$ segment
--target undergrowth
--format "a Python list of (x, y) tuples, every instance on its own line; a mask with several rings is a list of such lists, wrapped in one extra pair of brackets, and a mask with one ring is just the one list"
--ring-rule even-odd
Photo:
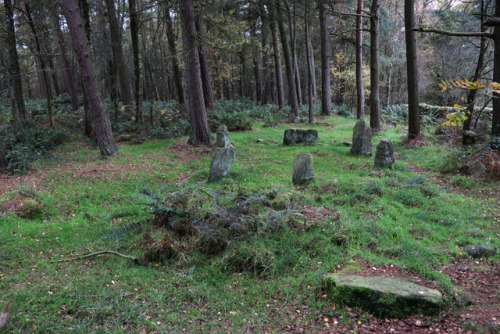
[[(429, 140), (422, 147), (408, 148), (403, 145), (399, 131), (383, 129), (382, 136), (391, 139), (398, 154), (394, 169), (375, 169), (371, 158), (351, 156), (343, 143), (350, 140), (355, 120), (337, 116), (322, 118), (313, 125), (296, 124), (292, 127), (313, 127), (318, 130), (320, 141), (312, 146), (281, 146), (283, 132), (291, 126), (272, 121), (272, 127), (265, 126), (267, 112), (274, 114), (274, 109), (258, 106), (249, 110), (256, 115), (251, 131), (231, 132), (231, 139), (237, 150), (237, 157), (227, 177), (218, 184), (205, 185), (210, 159), (201, 148), (190, 148), (188, 153), (174, 149), (179, 140), (149, 140), (140, 145), (120, 145), (120, 154), (106, 160), (99, 159), (97, 151), (79, 143), (63, 143), (54, 153), (66, 159), (63, 166), (44, 160), (35, 162), (38, 173), (27, 178), (12, 178), (17, 187), (5, 186), (0, 195), (0, 303), (11, 302), (10, 318), (4, 328), (8, 332), (166, 332), (197, 331), (201, 332), (240, 331), (265, 331), (270, 328), (286, 330), (286, 326), (319, 324), (325, 330), (324, 317), (331, 314), (344, 323), (349, 323), (351, 311), (335, 309), (323, 294), (322, 279), (325, 274), (345, 269), (391, 265), (435, 282), (446, 298), (445, 308), (459, 307), (453, 296), (456, 288), (442, 267), (466, 258), (462, 248), (473, 243), (499, 248), (498, 184), (455, 173), (438, 174), (450, 149), (441, 142)], [(316, 183), (302, 187), (292, 187), (292, 164), (297, 153), (313, 154)], [(104, 249), (112, 250), (141, 259), (143, 266), (118, 257), (101, 256), (65, 262), (51, 263)], [(17, 209), (27, 197), (39, 202), (41, 211), (33, 218), (21, 218)]]

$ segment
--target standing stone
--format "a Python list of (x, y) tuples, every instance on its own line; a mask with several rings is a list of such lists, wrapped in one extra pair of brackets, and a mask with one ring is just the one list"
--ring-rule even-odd
[(351, 152), (352, 155), (366, 155), (371, 154), (372, 148), (371, 140), (372, 138), (372, 133), (370, 127), (365, 124), (364, 120), (359, 120), (356, 124), (354, 128)]
[(290, 145), (303, 142), (308, 143), (318, 143), (318, 134), (317, 130), (313, 129), (304, 130), (302, 129), (289, 129), (285, 130), (283, 142), (284, 145)]
[(303, 153), (299, 153), (296, 157), (293, 167), (293, 184), (296, 185), (308, 183), (314, 181), (315, 177), (313, 163), (313, 159), (311, 154)]
[(217, 147), (224, 148), (225, 148), (229, 147), (231, 143), (229, 134), (227, 126), (223, 125), (220, 125), (217, 131)]
[(374, 162), (375, 167), (388, 167), (393, 168), (395, 160), (394, 157), (394, 150), (392, 142), (388, 139), (382, 139), (378, 145), (377, 144), (375, 159), (375, 164)]
[(225, 148), (219, 147), (217, 148), (213, 157), (211, 161), (210, 169), (209, 182), (215, 182), (219, 181), (227, 175), (236, 156), (236, 151), (232, 143), (230, 146)]

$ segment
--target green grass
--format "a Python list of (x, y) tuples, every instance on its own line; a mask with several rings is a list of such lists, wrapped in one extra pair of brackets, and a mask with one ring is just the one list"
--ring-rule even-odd
[[(351, 140), (354, 120), (332, 116), (312, 126), (319, 131), (319, 144), (282, 147), (283, 132), (289, 125), (268, 128), (256, 123), (252, 131), (230, 133), (237, 150), (237, 157), (229, 174), (220, 184), (204, 185), (222, 195), (235, 191), (265, 191), (273, 187), (284, 193), (293, 191), (291, 179), (293, 161), (297, 153), (305, 152), (313, 154), (317, 183), (295, 190), (301, 197), (300, 205), (319, 206), (340, 211), (339, 220), (326, 220), (303, 231), (284, 229), (274, 233), (261, 233), (231, 245), (221, 254), (210, 256), (199, 253), (143, 267), (121, 258), (106, 256), (61, 263), (51, 262), (104, 249), (114, 250), (139, 257), (144, 250), (141, 246), (141, 232), (148, 230), (158, 233), (148, 220), (152, 217), (145, 207), (146, 201), (132, 195), (145, 186), (162, 193), (173, 191), (181, 173), (191, 176), (190, 185), (207, 179), (210, 156), (180, 164), (178, 154), (168, 150), (176, 140), (152, 140), (140, 145), (123, 145), (116, 157), (101, 159), (96, 150), (79, 142), (67, 143), (56, 150), (59, 161), (38, 161), (35, 166), (39, 174), (33, 181), (21, 181), (14, 191), (0, 194), (0, 204), (22, 201), (26, 193), (33, 193), (43, 206), (43, 217), (31, 220), (18, 218), (14, 213), (3, 212), (0, 217), (0, 302), (12, 301), (12, 317), (4, 332), (136, 332), (144, 331), (178, 332), (185, 328), (187, 332), (254, 331), (300, 324), (307, 326), (323, 318), (325, 312), (331, 312), (331, 303), (323, 297), (322, 276), (339, 268), (354, 267), (359, 259), (374, 265), (393, 264), (437, 282), (447, 297), (447, 308), (452, 304), (450, 279), (439, 271), (442, 265), (463, 257), (461, 247), (468, 244), (486, 244), (499, 248), (499, 197), (486, 195), (497, 189), (499, 183), (488, 183), (456, 175), (444, 176), (445, 183), (439, 184), (436, 173), (450, 148), (429, 138), (429, 144), (419, 148), (407, 149), (401, 142), (402, 134), (389, 129), (373, 139), (374, 147), (380, 138), (391, 137), (400, 156), (393, 170), (374, 170), (373, 158), (353, 157), (342, 143)], [(234, 264), (238, 256), (250, 258), (263, 265), (260, 270), (247, 272)], [(465, 192), (470, 186), (475, 188), (473, 197)], [(414, 166), (423, 169), (422, 173), (412, 172)], [(199, 209), (211, 206), (206, 195), (206, 204)]]

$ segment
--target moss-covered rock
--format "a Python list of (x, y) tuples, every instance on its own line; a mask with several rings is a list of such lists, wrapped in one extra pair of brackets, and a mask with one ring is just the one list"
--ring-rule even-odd
[(283, 193), (281, 194), (280, 194), (272, 200), (271, 204), (272, 204), (273, 209), (278, 210), (284, 210), (288, 208), (292, 202), (292, 201), (294, 194), (292, 193)]
[(439, 312), (442, 302), (442, 296), (439, 291), (418, 285), (403, 279), (398, 278), (376, 277), (365, 277), (361, 276), (332, 274), (325, 277), (324, 282), (324, 286), (330, 299), (339, 304), (356, 307), (382, 317), (402, 317), (420, 313), (429, 315)]
[(23, 201), (22, 206), (21, 206), (19, 211), (19, 215), (21, 218), (32, 219), (39, 217), (42, 213), (42, 205), (36, 200), (32, 198), (28, 198)]

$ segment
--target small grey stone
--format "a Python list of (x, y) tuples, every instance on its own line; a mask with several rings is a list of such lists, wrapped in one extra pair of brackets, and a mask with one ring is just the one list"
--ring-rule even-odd
[(229, 147), (231, 143), (229, 134), (228, 129), (225, 125), (220, 125), (217, 131), (217, 146), (221, 148), (225, 148)]
[(216, 182), (220, 180), (227, 175), (236, 156), (236, 151), (232, 143), (229, 147), (225, 148), (219, 147), (217, 148), (213, 157), (211, 161), (210, 169), (209, 182)]
[(372, 133), (370, 127), (365, 124), (364, 120), (359, 120), (356, 124), (353, 131), (353, 136), (351, 152), (352, 155), (366, 155), (371, 154), (372, 148), (371, 140), (372, 138)]
[(374, 165), (377, 167), (388, 167), (393, 168), (395, 160), (394, 157), (394, 150), (392, 142), (388, 139), (382, 139), (378, 145), (377, 145)]
[(471, 245), (473, 246), (469, 246), (464, 249), (467, 254), (474, 258), (486, 258), (492, 256), (496, 254), (496, 249), (494, 248), (482, 245)]
[(314, 181), (315, 177), (313, 163), (313, 159), (311, 154), (303, 153), (299, 153), (296, 157), (293, 167), (293, 175), (292, 180), (294, 185), (302, 184), (307, 183)]

